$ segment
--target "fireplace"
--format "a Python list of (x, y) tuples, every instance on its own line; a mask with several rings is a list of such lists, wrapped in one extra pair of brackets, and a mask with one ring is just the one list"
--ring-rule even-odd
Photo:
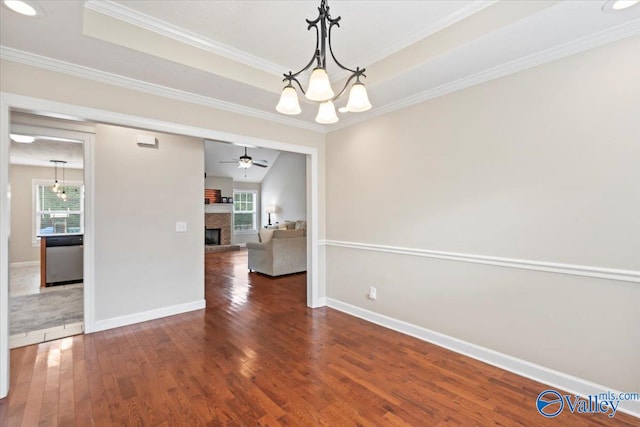
[(220, 240), (221, 232), (221, 228), (205, 228), (205, 245), (220, 245), (221, 243), (221, 238)]

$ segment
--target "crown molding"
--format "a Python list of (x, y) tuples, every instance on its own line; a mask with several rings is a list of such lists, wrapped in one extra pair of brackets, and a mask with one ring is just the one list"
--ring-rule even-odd
[[(497, 0), (477, 0), (449, 14), (432, 24), (421, 29), (417, 32), (388, 45), (356, 58), (351, 61), (355, 64), (373, 64), (391, 55), (404, 49), (413, 44), (438, 32), (472, 15), (481, 11), (497, 2)], [(339, 70), (329, 75), (330, 80), (339, 80), (348, 77), (351, 73), (344, 70)]]
[(3, 46), (0, 46), (0, 59), (3, 59), (70, 75), (177, 100), (205, 106), (321, 133), (326, 133), (345, 128), (385, 114), (411, 106), (482, 83), (518, 72), (628, 37), (640, 34), (640, 19), (636, 19), (615, 27), (512, 61), (497, 66), (437, 87), (418, 93), (414, 95), (348, 118), (344, 116), (338, 124), (326, 126), (308, 122), (216, 99), (142, 81), (98, 70)]
[(345, 128), (364, 121), (454, 92), (476, 85), (512, 74), (540, 65), (566, 57), (628, 37), (640, 34), (640, 18), (625, 23), (586, 37), (581, 38), (490, 68), (477, 73), (427, 90), (371, 110), (366, 113), (360, 113), (348, 119), (343, 119), (337, 124), (328, 126), (328, 132)]
[(103, 14), (183, 43), (209, 52), (277, 76), (281, 77), (285, 67), (211, 39), (203, 37), (193, 32), (137, 11), (109, 0), (87, 0), (84, 8)]
[(118, 75), (23, 51), (0, 45), (0, 59), (6, 60), (53, 71), (120, 87), (176, 100), (218, 109), (247, 116), (265, 120), (321, 133), (325, 133), (325, 126), (291, 118), (278, 114), (264, 111), (229, 102), (155, 84)]

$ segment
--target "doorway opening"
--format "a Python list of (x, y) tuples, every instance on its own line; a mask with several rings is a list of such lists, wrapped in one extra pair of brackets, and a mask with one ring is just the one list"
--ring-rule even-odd
[(68, 129), (75, 127), (72, 122), (49, 119), (35, 115), (12, 111), (10, 115), (11, 129), (9, 152), (9, 181), (12, 193), (10, 216), (9, 264), (9, 348), (15, 348), (83, 333), (84, 329), (84, 243), (84, 142), (86, 134)]
[[(308, 253), (309, 267), (307, 275), (307, 306), (312, 308), (324, 306), (324, 300), (321, 296), (319, 265), (319, 170), (319, 149), (313, 146), (297, 145), (280, 141), (229, 133), (211, 129), (104, 110), (8, 93), (2, 93), (0, 97), (0, 128), (5, 129), (0, 135), (0, 207), (2, 213), (0, 217), (0, 398), (7, 396), (9, 389), (9, 354), (8, 341), (9, 327), (8, 304), (8, 272), (9, 260), (8, 253), (10, 222), (9, 212), (11, 196), (9, 181), (8, 165), (10, 116), (11, 111), (32, 112), (46, 117), (57, 118), (87, 119), (97, 123), (107, 123), (139, 129), (146, 129), (201, 138), (209, 140), (225, 140), (237, 145), (250, 143), (254, 146), (294, 152), (306, 155), (307, 169), (307, 203), (309, 215), (308, 222)], [(112, 327), (115, 323), (106, 321), (96, 321), (95, 276), (95, 205), (94, 195), (95, 189), (93, 165), (95, 161), (94, 156), (94, 137), (89, 131), (85, 144), (85, 177), (84, 181), (86, 196), (85, 202), (84, 271), (84, 304), (85, 331), (94, 332)], [(117, 325), (123, 325), (122, 320)]]

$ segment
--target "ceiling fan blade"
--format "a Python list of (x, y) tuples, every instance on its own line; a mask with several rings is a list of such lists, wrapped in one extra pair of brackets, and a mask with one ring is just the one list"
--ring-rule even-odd
[(231, 161), (219, 161), (219, 163), (238, 163), (238, 160), (233, 160)]
[(256, 163), (255, 160), (252, 164), (252, 165), (264, 168), (268, 167), (269, 166), (264, 164), (258, 163)]
[(264, 164), (268, 164), (268, 161), (263, 159), (259, 159), (261, 160), (255, 160), (252, 162), (259, 162)]

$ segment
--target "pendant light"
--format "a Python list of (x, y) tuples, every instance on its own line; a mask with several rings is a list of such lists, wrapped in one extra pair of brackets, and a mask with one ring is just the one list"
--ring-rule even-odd
[(65, 182), (66, 184), (65, 177), (65, 168), (66, 162), (63, 162), (62, 169), (62, 185), (61, 196), (60, 196), (63, 201), (66, 201), (67, 199), (66, 189)]
[(57, 171), (58, 161), (54, 160), (50, 160), (50, 162), (54, 163), (54, 184), (52, 187), (52, 191), (56, 193), (57, 194), (59, 187), (59, 185), (57, 175)]
[[(58, 160), (50, 160), (50, 162), (54, 164), (54, 184), (51, 188), (52, 191), (56, 193), (56, 196), (65, 200), (67, 197), (65, 189), (65, 169), (66, 161)], [(58, 180), (57, 169), (59, 165), (62, 165), (62, 185)]]

